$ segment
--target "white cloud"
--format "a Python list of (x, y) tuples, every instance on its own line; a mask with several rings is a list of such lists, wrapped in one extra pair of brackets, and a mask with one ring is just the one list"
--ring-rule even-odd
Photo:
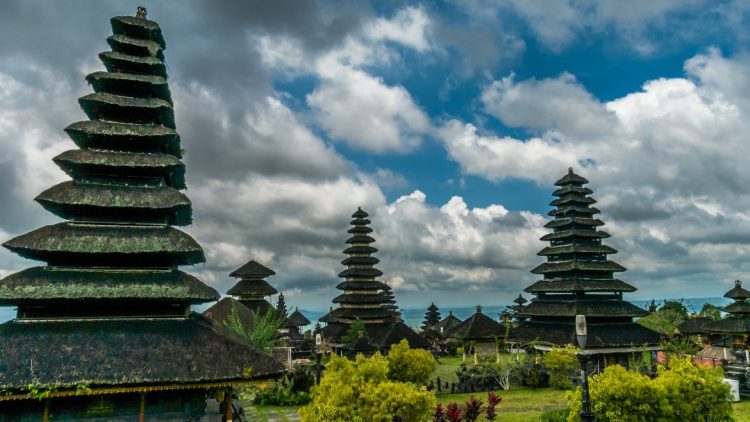
[(524, 141), (507, 137), (484, 136), (479, 134), (476, 127), (469, 123), (462, 123), (455, 119), (449, 121), (437, 131), (438, 137), (442, 140), (451, 159), (457, 162), (465, 173), (483, 176), (489, 180), (498, 181), (509, 178), (522, 178), (542, 183), (554, 180), (566, 168), (579, 162), (576, 153), (555, 142), (539, 138), (534, 138)]
[(401, 10), (391, 19), (381, 18), (377, 18), (366, 27), (364, 31), (366, 37), (372, 40), (387, 40), (397, 42), (419, 51), (429, 50), (430, 46), (427, 37), (427, 32), (429, 28), (430, 22), (429, 18), (421, 7), (408, 7)]
[(420, 145), (423, 137), (430, 129), (429, 118), (403, 86), (389, 85), (381, 78), (373, 75), (367, 68), (391, 65), (391, 61), (398, 60), (398, 53), (385, 45), (384, 41), (393, 41), (420, 52), (429, 50), (426, 32), (429, 25), (429, 19), (422, 9), (409, 7), (400, 11), (391, 19), (377, 18), (369, 22), (360, 36), (349, 36), (343, 42), (341, 47), (318, 54), (305, 54), (299, 43), (285, 36), (261, 36), (257, 47), (264, 61), (269, 67), (283, 71), (287, 75), (312, 74), (318, 78), (320, 84), (305, 98), (317, 123), (333, 139), (344, 143), (353, 148), (377, 154), (410, 152)]
[[(473, 125), (454, 120), (445, 123), (439, 133), (451, 158), (457, 161), (465, 172), (494, 180), (525, 178), (547, 186), (570, 164), (590, 180), (608, 228), (615, 236), (608, 242), (622, 252), (614, 258), (632, 269), (623, 277), (647, 280), (682, 280), (682, 289), (691, 282), (719, 278), (750, 270), (745, 245), (750, 239), (748, 220), (750, 170), (745, 161), (750, 152), (747, 135), (750, 131), (750, 109), (747, 102), (749, 63), (747, 56), (725, 57), (715, 48), (685, 61), (686, 77), (648, 80), (640, 90), (605, 103), (599, 102), (569, 75), (543, 80), (514, 81), (510, 78), (493, 83), (485, 90), (483, 99), (488, 111), (508, 125), (525, 128), (540, 136), (522, 140), (479, 134)], [(645, 284), (649, 290), (667, 296), (681, 295), (676, 283)], [(711, 296), (723, 293), (698, 282), (691, 294)], [(707, 258), (710, 251), (724, 252)]]
[(307, 97), (308, 104), (312, 107), (319, 124), (335, 139), (341, 140), (354, 148), (375, 153), (396, 152), (405, 152), (415, 149), (421, 142), (421, 135), (427, 131), (430, 125), (427, 115), (416, 105), (408, 92), (402, 86), (388, 86), (380, 79), (361, 71), (346, 67), (342, 67), (333, 77), (325, 79), (319, 87)]

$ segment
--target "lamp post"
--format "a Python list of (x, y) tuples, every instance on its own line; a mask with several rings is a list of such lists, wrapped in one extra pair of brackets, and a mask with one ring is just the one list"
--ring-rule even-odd
[(315, 336), (316, 361), (316, 384), (320, 385), (321, 371), (321, 361), (322, 349), (321, 351), (322, 345), (322, 337), (320, 333), (316, 333)]
[(575, 325), (576, 329), (576, 334), (579, 346), (581, 350), (578, 354), (578, 358), (581, 366), (582, 400), (582, 409), (580, 413), (580, 420), (584, 422), (594, 422), (595, 418), (591, 410), (588, 381), (586, 371), (587, 364), (589, 361), (589, 356), (585, 351), (587, 336), (587, 327), (585, 315), (576, 315)]

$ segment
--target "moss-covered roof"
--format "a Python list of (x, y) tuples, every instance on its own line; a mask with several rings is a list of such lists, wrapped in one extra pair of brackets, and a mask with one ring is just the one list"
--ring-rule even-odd
[(561, 206), (569, 204), (593, 204), (597, 202), (595, 199), (579, 194), (568, 194), (550, 202), (549, 205), (554, 206)]
[[(587, 321), (587, 349), (619, 347), (632, 347), (636, 349), (646, 346), (655, 346), (659, 344), (661, 338), (660, 334), (641, 325), (633, 322), (599, 323)], [(515, 331), (517, 340), (526, 343), (535, 341), (552, 343), (560, 346), (568, 344), (578, 345), (576, 335), (574, 317), (556, 322), (548, 322), (526, 321), (519, 323)]]
[(339, 277), (344, 278), (369, 278), (381, 276), (383, 272), (375, 268), (349, 268), (339, 273)]
[(600, 213), (600, 209), (593, 207), (564, 206), (566, 207), (559, 207), (548, 212), (548, 215), (553, 217), (573, 215), (583, 215), (590, 216), (594, 214)]
[(402, 340), (406, 340), (411, 348), (429, 349), (431, 346), (426, 340), (403, 322), (397, 322), (384, 325), (376, 325), (366, 326), (369, 337), (369, 342), (383, 350), (389, 349), (392, 345), (400, 343)]
[(337, 318), (340, 318), (353, 320), (358, 318), (363, 320), (367, 324), (369, 319), (381, 319), (388, 318), (392, 316), (391, 312), (382, 308), (348, 308), (340, 307), (329, 312), (330, 316)]
[(452, 328), (446, 335), (461, 340), (482, 340), (499, 339), (504, 338), (506, 331), (506, 327), (481, 312), (481, 307), (477, 307), (477, 312), (464, 321)]
[(708, 328), (711, 333), (750, 335), (750, 319), (745, 314), (740, 316), (733, 316), (713, 322)]
[(147, 75), (124, 73), (115, 73), (99, 71), (87, 75), (86, 79), (93, 88), (95, 92), (99, 92), (103, 91), (119, 95), (126, 95), (140, 97), (153, 97), (162, 99), (170, 103), (172, 102), (171, 95), (166, 78), (158, 75)]
[(151, 75), (166, 76), (166, 67), (163, 61), (155, 57), (149, 56), (139, 56), (127, 54), (115, 51), (103, 52), (98, 55), (100, 59), (108, 71), (113, 73), (122, 72)]
[(622, 272), (627, 270), (620, 265), (612, 261), (596, 262), (598, 261), (570, 261), (556, 262), (546, 262), (541, 264), (532, 270), (530, 271), (535, 274), (543, 274), (564, 272), (577, 271), (585, 271), (589, 272), (593, 271), (610, 272)]
[(121, 34), (115, 34), (107, 38), (107, 41), (112, 50), (127, 54), (142, 56), (152, 56), (162, 60), (164, 59), (162, 47), (157, 42), (147, 39), (140, 39)]
[(580, 185), (590, 183), (587, 179), (579, 175), (575, 174), (571, 167), (567, 174), (554, 183), (557, 186), (576, 185)]
[(375, 290), (384, 289), (386, 285), (382, 282), (375, 280), (354, 280), (350, 281), (344, 281), (338, 284), (336, 287), (339, 290), (356, 291), (360, 291)]
[[(148, 260), (150, 254), (154, 260), (164, 260), (165, 266), (193, 264), (205, 261), (201, 247), (189, 235), (175, 228), (162, 226), (112, 225), (65, 222), (43, 227), (5, 242), (3, 246), (24, 257), (54, 263), (60, 263), (69, 260), (82, 262), (85, 258), (93, 265), (102, 265), (105, 258), (120, 259), (132, 265), (141, 260)], [(133, 262), (126, 261), (128, 256), (132, 256)]]
[(726, 306), (724, 311), (731, 314), (750, 314), (750, 303), (742, 301), (738, 301), (733, 303)]
[(387, 299), (381, 295), (376, 293), (374, 294), (358, 294), (350, 292), (346, 292), (336, 297), (332, 301), (333, 303), (354, 305), (359, 304), (381, 304), (386, 303)]
[(453, 315), (452, 311), (449, 311), (449, 314), (445, 317), (433, 327), (436, 331), (446, 334), (456, 326), (462, 321)]
[(15, 390), (36, 386), (72, 386), (83, 383), (89, 387), (241, 380), (251, 378), (263, 378), (281, 373), (284, 369), (280, 362), (261, 353), (249, 343), (241, 340), (227, 329), (197, 314), (192, 314), (189, 318), (180, 320), (126, 320), (92, 321), (80, 320), (37, 322), (31, 323), (12, 321), (0, 325), (0, 336), (3, 340), (3, 352), (0, 356), (0, 389)]
[(80, 148), (96, 148), (106, 150), (137, 152), (162, 152), (181, 158), (180, 139), (175, 129), (160, 125), (141, 124), (92, 120), (73, 123), (64, 130)]
[(569, 254), (613, 254), (618, 252), (615, 249), (605, 245), (593, 245), (569, 243), (559, 245), (549, 246), (542, 249), (537, 255), (542, 256), (547, 256)]
[(117, 216), (121, 216), (124, 221), (139, 222), (141, 216), (145, 222), (159, 221), (177, 225), (187, 225), (192, 222), (191, 203), (187, 196), (175, 189), (167, 186), (145, 186), (107, 185), (95, 183), (78, 183), (68, 180), (46, 190), (34, 199), (49, 211), (63, 218), (81, 220), (108, 218), (112, 221), (117, 221)]
[(299, 310), (298, 308), (295, 308), (295, 311), (287, 317), (286, 324), (284, 325), (294, 326), (299, 327), (308, 325), (311, 323), (309, 319), (304, 316)]
[(574, 193), (585, 195), (593, 194), (593, 192), (590, 188), (581, 186), (570, 185), (566, 185), (562, 187), (553, 191), (552, 196), (562, 196), (567, 194)]
[(247, 307), (237, 300), (230, 297), (224, 297), (216, 303), (211, 306), (203, 312), (203, 316), (210, 319), (223, 326), (235, 329), (233, 326), (238, 324), (248, 333), (252, 332), (255, 325), (256, 319), (258, 316)]
[(605, 224), (599, 219), (590, 218), (584, 217), (560, 217), (545, 224), (545, 228), (556, 228), (568, 226), (586, 226), (590, 227), (601, 226)]
[(370, 256), (350, 256), (341, 261), (342, 265), (348, 266), (351, 265), (377, 265), (380, 261), (378, 258)]
[(565, 240), (569, 238), (599, 239), (611, 237), (606, 231), (595, 230), (568, 229), (570, 230), (561, 230), (550, 233), (541, 237), (540, 240), (546, 241), (557, 240)]
[(201, 303), (213, 301), (219, 298), (218, 292), (187, 273), (176, 270), (164, 270), (148, 269), (142, 270), (83, 268), (32, 267), (10, 275), (0, 280), (0, 303), (12, 305), (66, 300), (83, 301), (108, 300), (153, 300), (195, 303)]
[(705, 334), (709, 332), (710, 328), (713, 324), (715, 320), (705, 317), (693, 317), (680, 324), (676, 327), (679, 332), (684, 335), (688, 335)]
[(737, 300), (741, 300), (750, 298), (750, 292), (742, 287), (742, 283), (739, 279), (735, 281), (735, 286), (730, 290), (725, 293), (724, 296), (725, 297)]
[(523, 290), (529, 293), (573, 292), (632, 292), (637, 290), (635, 287), (619, 279), (603, 279), (599, 280), (593, 279), (582, 279), (575, 278), (571, 279), (551, 280), (540, 280)]
[[(363, 219), (369, 216), (369, 214), (362, 210), (361, 207), (350, 216), (354, 219)], [(354, 224), (356, 223), (351, 223)]]
[(162, 49), (166, 48), (166, 44), (162, 35), (161, 30), (156, 22), (147, 19), (143, 19), (130, 16), (121, 16), (117, 17), (113, 17), (110, 21), (113, 33), (139, 39), (151, 40), (157, 43)]
[(160, 98), (147, 98), (131, 97), (100, 92), (96, 92), (79, 98), (79, 104), (88, 117), (93, 120), (109, 120), (119, 122), (160, 125), (175, 128), (174, 114), (170, 103)]
[(363, 235), (356, 235), (346, 240), (347, 245), (348, 244), (367, 244), (375, 242), (375, 239), (369, 236)]
[(638, 317), (650, 314), (643, 309), (623, 300), (583, 300), (570, 297), (570, 300), (543, 300), (539, 299), (533, 300), (519, 311), (519, 315), (530, 317), (574, 317), (577, 315), (584, 315), (588, 317)]
[(233, 271), (229, 275), (230, 277), (243, 278), (263, 278), (277, 274), (272, 270), (254, 260), (251, 260), (239, 268)]
[(264, 297), (265, 296), (270, 296), (279, 292), (266, 281), (261, 279), (244, 279), (239, 281), (231, 288), (227, 292), (227, 294), (235, 296), (243, 296), (248, 295)]
[(356, 245), (345, 249), (343, 252), (345, 254), (369, 254), (376, 253), (378, 250), (374, 247), (370, 246)]
[(347, 233), (354, 234), (365, 234), (365, 235), (370, 233), (373, 231), (370, 227), (364, 226), (354, 226), (347, 230)]
[(129, 176), (137, 175), (142, 178), (163, 178), (166, 185), (178, 189), (185, 189), (185, 180), (184, 176), (185, 168), (184, 164), (173, 155), (158, 153), (142, 153), (88, 149), (77, 149), (65, 151), (52, 159), (64, 172), (77, 179), (84, 177)]

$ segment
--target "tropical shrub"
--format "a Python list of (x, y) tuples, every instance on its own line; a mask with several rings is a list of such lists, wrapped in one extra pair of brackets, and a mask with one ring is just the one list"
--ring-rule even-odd
[(434, 394), (423, 387), (418, 387), (413, 384), (388, 380), (389, 364), (386, 358), (377, 353), (371, 357), (357, 356), (354, 362), (333, 356), (319, 385), (312, 388), (311, 401), (308, 405), (301, 408), (299, 412), (303, 422), (391, 422), (396, 415), (405, 422), (425, 422), (430, 420), (436, 403)]
[[(722, 369), (712, 369), (693, 365), (689, 358), (673, 360), (671, 368), (659, 367), (655, 380), (616, 365), (608, 367), (601, 373), (590, 378), (590, 392), (592, 411), (598, 420), (617, 422), (676, 421), (686, 422), (697, 421), (731, 421), (732, 408), (729, 402), (729, 386), (722, 383)], [(581, 387), (565, 396), (571, 406), (568, 422), (578, 421), (581, 405)]]
[(549, 381), (549, 385), (554, 388), (563, 389), (569, 389), (573, 387), (571, 377), (575, 372), (579, 365), (576, 355), (578, 349), (571, 345), (567, 345), (563, 348), (552, 348), (544, 357), (544, 365), (548, 371), (550, 376)]
[(408, 342), (404, 339), (400, 343), (392, 345), (387, 356), (389, 370), (388, 373), (388, 378), (393, 381), (410, 382), (419, 385), (425, 385), (437, 368), (438, 364), (431, 353), (425, 350), (410, 348)]

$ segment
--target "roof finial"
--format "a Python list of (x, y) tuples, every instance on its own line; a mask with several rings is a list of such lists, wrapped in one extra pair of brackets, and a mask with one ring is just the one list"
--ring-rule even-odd
[(137, 12), (135, 16), (136, 18), (145, 19), (146, 19), (147, 15), (147, 11), (145, 7), (141, 6), (138, 6), (137, 8)]
[(477, 305), (476, 308), (476, 312), (478, 313), (482, 313), (482, 307), (481, 305)]
[(741, 287), (742, 283), (740, 280), (735, 280), (735, 284), (737, 287)]
[(569, 174), (573, 174), (573, 167), (568, 167), (568, 172)]

